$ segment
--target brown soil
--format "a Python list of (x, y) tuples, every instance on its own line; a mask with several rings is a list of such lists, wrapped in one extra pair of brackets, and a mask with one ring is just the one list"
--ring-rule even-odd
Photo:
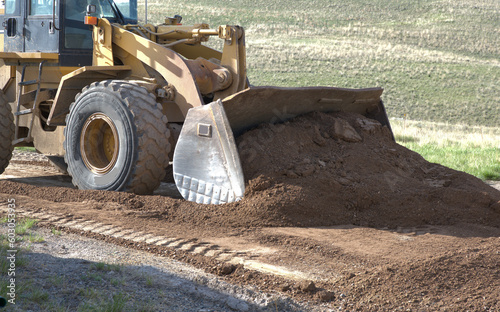
[(40, 166), (47, 167), (52, 165), (47, 161), (28, 160), (11, 160), (11, 163), (20, 164), (18, 165), (35, 166)]
[(389, 131), (371, 120), (355, 114), (333, 114), (315, 113), (295, 120), (284, 125), (266, 125), (247, 133), (239, 139), (240, 152), (249, 184), (245, 199), (241, 204), (244, 210), (257, 210), (261, 215), (259, 220), (268, 220), (266, 225), (325, 226), (348, 224), (377, 227), (417, 226), (427, 224), (447, 225), (466, 222), (496, 226), (500, 225), (500, 193), (473, 176), (425, 161), (420, 155), (405, 148), (392, 141)]
[[(83, 191), (65, 187), (41, 187), (12, 180), (0, 180), (0, 198), (4, 200), (15, 195), (21, 205), (29, 209), (59, 212), (154, 233), (214, 242), (229, 248), (272, 250), (259, 256), (261, 260), (318, 275), (321, 281), (320, 287), (334, 291), (336, 295), (332, 305), (350, 310), (387, 310), (404, 307), (421, 311), (449, 310), (500, 310), (500, 241), (500, 191), (467, 174), (427, 162), (419, 155), (393, 142), (388, 129), (359, 115), (313, 113), (279, 125), (265, 125), (246, 133), (237, 140), (248, 185), (244, 199), (237, 203), (222, 205), (202, 205), (162, 196), (140, 196), (132, 194), (100, 191)], [(305, 295), (299, 286), (258, 274), (247, 274), (237, 271), (224, 277), (245, 284), (256, 284), (264, 288), (276, 289), (294, 296)], [(212, 271), (214, 261), (198, 256), (193, 263)], [(323, 297), (319, 292), (312, 292), (313, 298)], [(194, 258), (185, 253), (186, 262)]]
[[(238, 141), (244, 171), (248, 184), (244, 199), (236, 203), (225, 205), (202, 205), (175, 199), (158, 196), (140, 196), (132, 194), (98, 191), (83, 191), (65, 188), (55, 188), (51, 197), (54, 202), (95, 201), (97, 206), (110, 202), (172, 222), (184, 222), (195, 225), (242, 227), (259, 226), (328, 226), (348, 224), (384, 228), (418, 226), (427, 224), (438, 225), (449, 225), (465, 222), (495, 226), (500, 225), (500, 193), (473, 176), (425, 161), (421, 156), (392, 141), (389, 131), (378, 124), (359, 115), (314, 113), (280, 125), (267, 125), (245, 133)], [(47, 198), (47, 189), (3, 181), (1, 187), (6, 193), (32, 196), (41, 199)]]

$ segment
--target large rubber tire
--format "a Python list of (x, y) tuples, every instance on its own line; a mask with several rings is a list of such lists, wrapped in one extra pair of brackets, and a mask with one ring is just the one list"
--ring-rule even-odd
[[(110, 80), (94, 83), (86, 87), (75, 98), (75, 102), (71, 104), (69, 113), (66, 118), (64, 149), (68, 172), (72, 177), (74, 185), (81, 189), (89, 189), (123, 191), (132, 192), (138, 194), (148, 194), (153, 192), (159, 185), (165, 174), (165, 169), (169, 163), (168, 154), (170, 150), (169, 138), (170, 133), (167, 127), (167, 118), (162, 112), (162, 107), (156, 102), (155, 97), (144, 88), (133, 83), (125, 81)], [(96, 167), (88, 164), (99, 163), (90, 161), (107, 152), (111, 153), (104, 159), (112, 159), (102, 171), (96, 172)], [(99, 129), (104, 129), (99, 136), (94, 136), (96, 140), (86, 140), (88, 134), (92, 136)], [(106, 132), (112, 133), (116, 139), (105, 141)], [(96, 125), (95, 116), (98, 116), (100, 124)], [(88, 146), (94, 146), (96, 151), (90, 150)], [(117, 148), (108, 148), (113, 145)]]
[(13, 148), (12, 141), (14, 140), (15, 128), (14, 119), (9, 102), (1, 90), (0, 93), (0, 175), (4, 172), (9, 163), (12, 156)]

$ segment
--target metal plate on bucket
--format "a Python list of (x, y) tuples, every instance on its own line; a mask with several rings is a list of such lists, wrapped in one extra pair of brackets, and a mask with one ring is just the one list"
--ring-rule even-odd
[(173, 157), (173, 168), (175, 183), (183, 197), (187, 200), (207, 204), (220, 204), (234, 202), (242, 198), (245, 188), (242, 169), (235, 141), (221, 101), (210, 103), (210, 104), (190, 109), (186, 117)]

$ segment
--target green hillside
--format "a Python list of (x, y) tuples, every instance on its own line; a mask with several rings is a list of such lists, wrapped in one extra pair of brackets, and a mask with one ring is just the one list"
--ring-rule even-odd
[[(310, 0), (247, 1), (239, 0), (184, 1), (158, 0), (148, 2), (149, 22), (160, 23), (165, 16), (182, 15), (184, 25), (205, 22), (214, 27), (221, 24), (238, 24), (246, 28), (248, 75), (252, 85), (301, 86), (331, 86), (356, 88), (380, 86), (385, 89), (383, 97), (390, 117), (405, 117), (415, 120), (425, 120), (474, 125), (500, 126), (500, 0), (472, 0), (442, 1), (420, 0), (352, 0), (348, 1), (330, 0)], [(216, 39), (212, 39), (213, 45), (217, 44)]]

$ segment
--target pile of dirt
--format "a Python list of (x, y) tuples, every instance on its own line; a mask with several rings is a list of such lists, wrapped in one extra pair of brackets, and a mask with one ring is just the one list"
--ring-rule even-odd
[(248, 182), (245, 198), (240, 205), (261, 214), (261, 218), (269, 220), (269, 225), (286, 224), (297, 226), (326, 226), (349, 224), (377, 227), (419, 226), (425, 224), (449, 225), (462, 222), (500, 226), (500, 192), (471, 175), (428, 162), (423, 157), (394, 142), (388, 128), (373, 120), (351, 113), (312, 113), (282, 124), (262, 126), (246, 133), (237, 140), (245, 175)]
[(17, 179), (0, 181), (0, 193), (27, 196), (53, 202), (83, 202), (87, 206), (79, 213), (93, 215), (98, 211), (102, 220), (119, 214), (130, 223), (147, 219), (181, 225), (190, 224), (197, 228), (215, 229), (223, 227), (286, 226), (329, 226), (349, 224), (382, 228), (410, 227), (424, 225), (451, 225), (465, 222), (499, 227), (500, 223), (500, 191), (496, 190), (473, 176), (425, 161), (421, 156), (395, 143), (389, 130), (377, 122), (357, 114), (337, 113), (311, 113), (294, 119), (283, 124), (263, 125), (236, 138), (247, 183), (245, 197), (237, 203), (221, 205), (203, 205), (163, 196), (141, 196), (127, 193), (73, 189), (69, 187), (42, 187), (28, 184), (26, 179), (16, 183)]

